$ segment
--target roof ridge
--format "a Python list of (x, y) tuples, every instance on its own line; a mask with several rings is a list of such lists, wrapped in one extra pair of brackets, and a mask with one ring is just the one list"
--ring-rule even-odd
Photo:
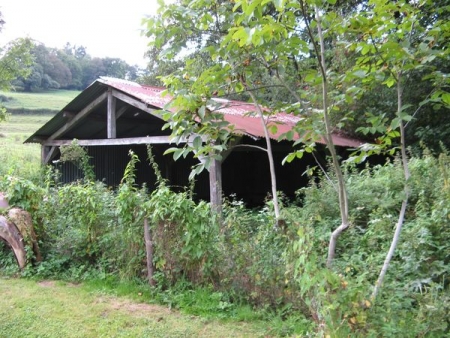
[(100, 76), (99, 79), (99, 81), (104, 83), (107, 84), (113, 82), (113, 83), (124, 84), (137, 87), (144, 87), (138, 83), (128, 80), (112, 77), (104, 76)]

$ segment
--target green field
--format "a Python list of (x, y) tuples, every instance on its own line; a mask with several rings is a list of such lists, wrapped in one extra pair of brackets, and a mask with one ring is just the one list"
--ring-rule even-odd
[(40, 167), (40, 144), (24, 144), (23, 142), (52, 117), (52, 115), (13, 115), (9, 116), (8, 121), (0, 123), (0, 175), (10, 174), (14, 175), (27, 177), (34, 176), (38, 171)]
[(79, 91), (57, 90), (47, 91), (49, 92), (33, 93), (9, 92), (0, 91), (0, 95), (9, 99), (0, 103), (8, 109), (18, 109), (37, 110), (46, 109), (55, 111), (59, 111), (68, 103), (80, 93)]
[[(8, 100), (1, 103), (5, 108), (13, 110), (6, 121), (0, 123), (0, 175), (11, 174), (26, 177), (34, 177), (39, 170), (40, 166), (40, 145), (36, 144), (24, 144), (23, 142), (42, 126), (76, 96), (80, 92), (74, 91), (66, 91), (61, 90), (41, 93), (32, 93), (0, 92), (3, 97), (7, 96)], [(26, 114), (19, 114), (14, 109), (21, 109), (26, 110)], [(42, 110), (47, 110), (47, 113), (42, 113)]]

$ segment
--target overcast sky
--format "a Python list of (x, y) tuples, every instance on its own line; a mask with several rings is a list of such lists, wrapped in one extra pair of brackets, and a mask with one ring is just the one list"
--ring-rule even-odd
[(147, 48), (148, 39), (141, 36), (140, 31), (143, 28), (141, 24), (142, 19), (149, 15), (155, 14), (158, 6), (156, 0), (128, 0), (122, 1), (100, 0), (77, 0), (73, 1), (53, 0), (0, 0), (0, 11), (5, 22), (3, 29), (0, 33), (0, 46), (18, 37), (29, 37), (43, 43), (48, 47), (61, 48), (68, 42), (72, 44), (85, 46), (87, 53), (93, 57), (111, 57), (120, 58), (132, 65), (138, 64), (142, 67), (146, 65), (143, 55)]

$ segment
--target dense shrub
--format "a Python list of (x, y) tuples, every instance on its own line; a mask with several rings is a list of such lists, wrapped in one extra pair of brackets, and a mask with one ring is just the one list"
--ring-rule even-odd
[[(440, 336), (448, 329), (449, 291), (450, 228), (449, 223), (450, 217), (448, 184), (450, 163), (448, 155), (442, 154), (437, 158), (427, 155), (422, 158), (412, 158), (410, 162), (411, 178), (409, 182), (411, 194), (403, 232), (380, 295), (374, 307), (369, 297), (389, 247), (397, 220), (402, 197), (403, 185), (401, 167), (397, 161), (359, 171), (347, 167), (347, 178), (351, 208), (352, 225), (342, 236), (338, 245), (334, 270), (341, 280), (341, 289), (333, 290), (330, 281), (318, 295), (317, 299), (322, 298), (322, 305), (329, 305), (337, 311), (324, 317), (333, 320), (326, 325), (341, 337), (353, 332), (366, 335), (401, 336)], [(301, 191), (303, 205), (300, 214), (299, 222), (315, 231), (312, 238), (320, 267), (323, 263), (329, 232), (339, 221), (337, 205), (333, 185), (324, 179), (317, 184), (313, 184)], [(325, 314), (320, 310), (317, 317)]]

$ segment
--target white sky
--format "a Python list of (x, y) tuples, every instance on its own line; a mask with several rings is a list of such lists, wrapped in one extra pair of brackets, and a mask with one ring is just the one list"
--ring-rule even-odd
[(127, 0), (123, 1), (101, 0), (75, 0), (70, 1), (58, 0), (1, 0), (0, 5), (0, 11), (5, 22), (3, 29), (0, 33), (0, 46), (18, 37), (28, 37), (43, 43), (48, 47), (61, 48), (68, 42), (74, 45), (86, 47), (86, 52), (93, 57), (110, 57), (122, 59), (131, 65), (137, 64), (143, 68), (146, 64), (143, 55), (147, 49), (148, 38), (141, 36), (140, 32), (143, 27), (141, 23), (142, 19), (149, 15), (155, 14), (158, 7), (157, 0)]

